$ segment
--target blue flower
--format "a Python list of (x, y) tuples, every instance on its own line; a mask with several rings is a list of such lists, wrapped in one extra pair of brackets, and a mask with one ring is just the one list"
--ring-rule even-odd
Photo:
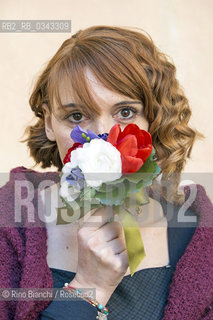
[(103, 133), (105, 134), (98, 134), (98, 138), (99, 137), (104, 140), (106, 141), (108, 136), (108, 133)]

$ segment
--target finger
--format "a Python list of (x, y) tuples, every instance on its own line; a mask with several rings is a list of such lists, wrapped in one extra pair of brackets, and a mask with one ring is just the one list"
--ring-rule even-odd
[(111, 248), (113, 254), (119, 254), (123, 252), (123, 251), (127, 249), (126, 248), (125, 242), (123, 238), (116, 238), (114, 239), (110, 241), (109, 240), (109, 244)]
[(103, 261), (110, 258), (113, 255), (117, 255), (123, 252), (127, 249), (126, 248), (124, 241), (123, 242), (121, 238), (117, 238), (107, 243), (109, 244), (107, 246), (106, 244), (95, 246), (93, 249), (97, 256), (99, 256)]
[(125, 273), (129, 266), (128, 257), (127, 251), (126, 249), (120, 253), (117, 255), (116, 255), (118, 258), (116, 266), (120, 271), (120, 272), (124, 272)]
[(96, 233), (99, 239), (107, 242), (116, 238), (120, 237), (123, 233), (123, 229), (121, 223), (117, 221), (112, 222), (108, 223), (107, 223), (97, 230)]

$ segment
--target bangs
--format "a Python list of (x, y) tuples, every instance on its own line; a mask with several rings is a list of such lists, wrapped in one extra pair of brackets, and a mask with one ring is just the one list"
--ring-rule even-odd
[(81, 63), (77, 63), (80, 61), (73, 61), (70, 57), (66, 57), (68, 58), (58, 62), (53, 68), (49, 78), (48, 90), (49, 94), (49, 98), (52, 112), (54, 113), (58, 107), (58, 109), (63, 112), (66, 112), (66, 109), (63, 104), (62, 100), (62, 96), (66, 98), (67, 103), (73, 103), (77, 104), (80, 110), (84, 111), (90, 114), (99, 114), (99, 108), (89, 91), (88, 84), (85, 77), (85, 66)]
[(90, 93), (90, 89), (85, 74), (85, 69), (88, 68), (92, 71), (97, 79), (108, 89), (114, 92), (128, 97), (134, 99), (140, 100), (144, 106), (144, 111), (149, 110), (148, 106), (153, 102), (150, 99), (150, 88), (148, 79), (144, 69), (123, 41), (120, 43), (111, 39), (105, 42), (104, 37), (100, 38), (93, 37), (80, 41), (71, 46), (69, 50), (62, 54), (62, 58), (57, 60), (51, 70), (48, 83), (48, 87), (50, 106), (53, 113), (56, 109), (55, 103), (59, 109), (66, 111), (61, 100), (62, 94), (65, 94), (69, 102), (69, 98), (74, 103), (79, 105), (80, 109), (90, 115), (100, 114), (100, 108)]

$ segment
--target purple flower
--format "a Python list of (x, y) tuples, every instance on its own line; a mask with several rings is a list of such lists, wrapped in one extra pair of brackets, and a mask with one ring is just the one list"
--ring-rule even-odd
[(82, 190), (84, 187), (85, 180), (81, 170), (80, 168), (73, 168), (70, 173), (66, 178), (67, 182), (74, 187), (80, 190)]
[(88, 128), (87, 131), (83, 130), (79, 125), (76, 125), (72, 131), (70, 135), (71, 139), (75, 142), (73, 143), (78, 143), (85, 144), (83, 143), (88, 142), (85, 137), (84, 139), (82, 136), (83, 133), (86, 137), (88, 137), (90, 141), (93, 139), (102, 139), (106, 141), (107, 139), (108, 133), (100, 134), (97, 135), (90, 130)]
[(76, 143), (76, 142), (79, 143), (83, 144), (88, 141), (86, 139), (82, 137), (82, 133), (84, 133), (88, 138), (89, 136), (90, 140), (95, 139), (100, 139), (100, 137), (99, 137), (94, 133), (88, 129), (86, 130), (88, 131), (83, 130), (80, 126), (76, 125), (72, 131), (70, 135), (71, 139)]

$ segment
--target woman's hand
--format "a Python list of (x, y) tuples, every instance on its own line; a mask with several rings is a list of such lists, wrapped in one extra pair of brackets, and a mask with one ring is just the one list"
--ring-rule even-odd
[(96, 288), (96, 298), (101, 304), (106, 304), (111, 295), (126, 273), (128, 266), (128, 260), (124, 236), (122, 226), (119, 222), (113, 222), (107, 223), (114, 214), (110, 207), (98, 208), (83, 224), (82, 224), (77, 233), (78, 245), (78, 264), (75, 278), (71, 281), (70, 285), (81, 288)]

